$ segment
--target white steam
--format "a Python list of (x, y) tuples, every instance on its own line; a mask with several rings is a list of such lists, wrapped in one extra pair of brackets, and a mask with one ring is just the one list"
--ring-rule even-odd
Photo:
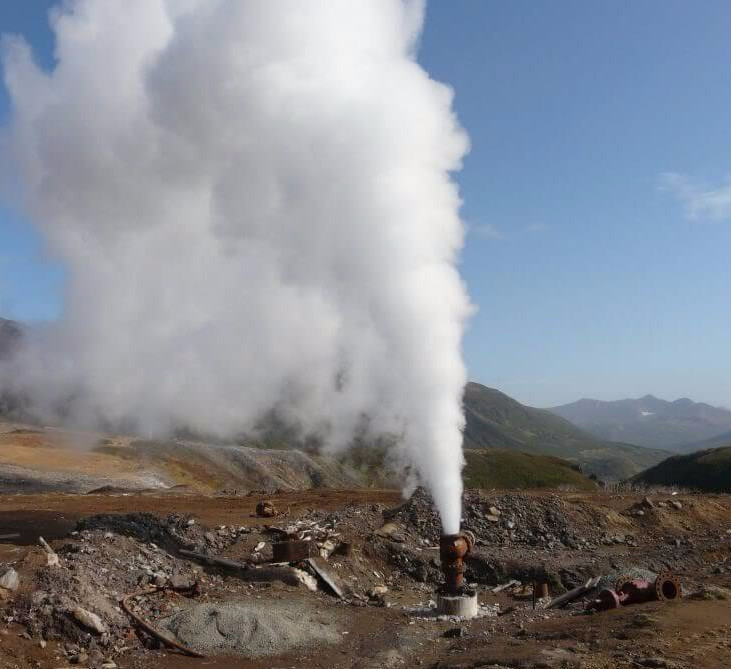
[(305, 434), (319, 434), (331, 450), (345, 447), (368, 415), (369, 432), (400, 434), (399, 461), (415, 468), (433, 493), (447, 532), (456, 532), (460, 523), (462, 395), (466, 375), (459, 346), (470, 305), (454, 263), (463, 240), (459, 195), (449, 173), (459, 168), (468, 143), (453, 114), (451, 89), (430, 79), (414, 58), (424, 13), (422, 2), (293, 0), (78, 0), (51, 14), (58, 63), (50, 73), (38, 68), (22, 38), (2, 38), (4, 77), (14, 108), (0, 146), (4, 184), (21, 194), (18, 202), (68, 269), (64, 314), (58, 325), (17, 359), (11, 376), (16, 387), (48, 406), (74, 393), (69, 409), (77, 419), (134, 417), (142, 428), (160, 433), (180, 425), (225, 436), (251, 430), (271, 408)]

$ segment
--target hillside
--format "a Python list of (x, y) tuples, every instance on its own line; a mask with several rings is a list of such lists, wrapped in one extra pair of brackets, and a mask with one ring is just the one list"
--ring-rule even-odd
[[(400, 487), (384, 465), (384, 452), (377, 450), (362, 452), (356, 456), (324, 457), (294, 449), (270, 449), (253, 446), (212, 444), (190, 441), (162, 441), (140, 440), (129, 437), (100, 437), (96, 435), (52, 429), (32, 428), (0, 423), (0, 493), (23, 493), (56, 491), (85, 493), (97, 489), (126, 490), (148, 490), (183, 489), (205, 494), (228, 492), (246, 493), (252, 490), (300, 490), (316, 488)], [(465, 486), (470, 487), (501, 488), (540, 488), (566, 486), (583, 490), (595, 489), (595, 484), (567, 461), (552, 457), (494, 449), (466, 450)]]
[(578, 471), (578, 467), (565, 460), (551, 456), (523, 453), (523, 452), (489, 448), (489, 449), (465, 450), (466, 465), (464, 471), (464, 483), (466, 488), (483, 488), (524, 489), (569, 487), (584, 490), (596, 490), (596, 483)]
[(615, 480), (626, 478), (657, 463), (669, 454), (664, 451), (644, 448), (639, 446), (598, 439), (584, 432), (568, 421), (546, 410), (528, 407), (500, 392), (476, 383), (470, 383), (466, 386), (464, 401), (466, 421), (464, 444), (466, 449), (483, 448), (498, 448), (557, 456), (577, 462), (585, 473), (594, 474), (602, 479)]
[(711, 438), (696, 442), (685, 444), (679, 450), (690, 453), (697, 451), (722, 447), (731, 445), (731, 430), (723, 433), (718, 434)]
[(568, 420), (598, 438), (681, 452), (692, 450), (684, 445), (705, 440), (731, 429), (731, 411), (683, 398), (671, 402), (648, 395), (638, 399), (627, 399), (610, 402), (590, 399), (582, 399), (573, 403), (548, 409), (553, 413)]
[(19, 324), (14, 321), (0, 317), (0, 359), (8, 355), (8, 354), (20, 339), (21, 331)]
[(634, 477), (631, 481), (650, 485), (674, 486), (706, 492), (731, 492), (731, 445), (720, 448), (710, 449), (689, 454), (673, 456)]

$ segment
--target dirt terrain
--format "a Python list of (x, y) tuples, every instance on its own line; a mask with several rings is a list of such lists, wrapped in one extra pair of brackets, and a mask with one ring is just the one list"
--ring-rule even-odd
[[(255, 515), (261, 495), (226, 497), (166, 494), (16, 495), (0, 497), (0, 535), (16, 532), (21, 536), (0, 543), (0, 572), (11, 565), (19, 573), (19, 589), (4, 594), (0, 627), (0, 668), (9, 667), (198, 667), (287, 668), (306, 662), (311, 667), (581, 667), (588, 669), (651, 667), (718, 669), (731, 665), (731, 496), (658, 493), (645, 496), (603, 493), (474, 491), (466, 493), (462, 526), (475, 532), (478, 544), (467, 561), (466, 579), (478, 588), (483, 616), (468, 622), (436, 619), (430, 607), (440, 583), (437, 518), (426, 495), (420, 490), (404, 505), (397, 492), (380, 490), (315, 490), (267, 495), (280, 514), (268, 519)], [(670, 567), (681, 577), (685, 597), (674, 602), (650, 602), (601, 613), (585, 614), (586, 597), (559, 609), (545, 609), (543, 599), (533, 609), (532, 582), (547, 582), (553, 597), (593, 576), (604, 575), (607, 582), (636, 568), (657, 572)], [(183, 632), (171, 622), (203, 611), (214, 626), (204, 638), (200, 621), (184, 640), (233, 649), (221, 656), (194, 658), (163, 648), (119, 607), (120, 596), (158, 585), (162, 590), (134, 600), (135, 611), (146, 621)], [(345, 596), (340, 600), (319, 578), (316, 592), (288, 577), (269, 576), (272, 545), (288, 530), (308, 539)], [(252, 565), (244, 572), (231, 572), (180, 554), (180, 547)], [(79, 622), (72, 613), (78, 606), (100, 617), (103, 635)], [(60, 565), (50, 567), (37, 536), (44, 536), (58, 553)], [(226, 628), (226, 606), (240, 608), (237, 629)], [(493, 586), (515, 579), (522, 584), (493, 595)], [(296, 573), (312, 587), (315, 580), (303, 562)], [(173, 592), (170, 585), (191, 585), (198, 581), (196, 591)], [(352, 545), (351, 555), (337, 555), (343, 540)]]
[(365, 484), (361, 473), (334, 458), (323, 457), (298, 450), (270, 449), (234, 444), (221, 444), (182, 440), (148, 440), (127, 436), (115, 436), (57, 428), (0, 422), (0, 489), (4, 492), (56, 492), (81, 493), (110, 488), (132, 491), (159, 491), (174, 488), (205, 494), (224, 491), (235, 494), (252, 490), (291, 490), (315, 487), (358, 487)]

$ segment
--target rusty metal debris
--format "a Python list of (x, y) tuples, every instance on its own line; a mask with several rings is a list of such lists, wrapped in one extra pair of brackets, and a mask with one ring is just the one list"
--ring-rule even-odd
[(492, 588), (491, 593), (495, 594), (516, 586), (521, 586), (521, 581), (513, 579), (505, 583)]
[(335, 549), (333, 552), (334, 555), (338, 555), (344, 557), (351, 557), (353, 553), (353, 543), (346, 541), (342, 541), (337, 544)]
[(469, 531), (464, 531), (458, 534), (444, 535), (440, 538), (440, 550), (441, 566), (445, 579), (445, 591), (451, 593), (458, 593), (463, 583), (464, 565), (464, 557), (473, 549), (475, 542), (475, 535)]
[(205, 655), (185, 646), (163, 632), (159, 630), (150, 623), (133, 611), (129, 602), (137, 597), (162, 591), (169, 588), (161, 588), (153, 587), (137, 591), (127, 595), (120, 600), (121, 607), (140, 627), (166, 645), (176, 649), (187, 655), (198, 658), (205, 658)]
[(669, 570), (657, 575), (654, 580), (633, 578), (628, 576), (621, 576), (617, 579), (615, 589), (607, 588), (598, 593), (597, 597), (588, 605), (587, 610), (604, 611), (625, 606), (652, 601), (664, 601), (676, 599), (682, 596), (682, 590), (679, 578)]
[(180, 555), (214, 566), (220, 567), (238, 572), (238, 577), (248, 582), (263, 582), (280, 581), (288, 585), (299, 586), (302, 582), (293, 569), (289, 567), (278, 567), (274, 566), (260, 567), (250, 564), (204, 554), (180, 548)]
[(590, 579), (585, 583), (553, 599), (546, 607), (548, 609), (562, 607), (571, 602), (577, 599), (583, 595), (597, 588), (597, 587), (602, 577), (595, 577)]
[(338, 583), (333, 575), (328, 568), (324, 560), (318, 557), (309, 557), (306, 561), (321, 581), (340, 599), (347, 599), (348, 595)]
[(310, 557), (312, 542), (306, 541), (293, 540), (291, 541), (283, 541), (272, 543), (273, 555), (272, 562), (276, 563), (293, 562), (304, 560)]
[(545, 582), (535, 582), (534, 585), (534, 597), (537, 599), (543, 599), (549, 597), (549, 584)]

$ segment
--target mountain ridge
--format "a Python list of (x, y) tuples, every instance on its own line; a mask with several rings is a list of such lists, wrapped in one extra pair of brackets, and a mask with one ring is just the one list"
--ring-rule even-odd
[(600, 439), (584, 431), (566, 419), (556, 415), (548, 410), (525, 406), (502, 392), (471, 381), (465, 388), (464, 403), (466, 424), (464, 434), (464, 447), (468, 449), (475, 448), (503, 448), (566, 458), (579, 464), (585, 472), (603, 479), (614, 480), (626, 478), (662, 460), (670, 454), (666, 451), (641, 447), (636, 445)]
[(731, 410), (701, 402), (696, 402), (684, 396), (672, 401), (664, 400), (648, 394), (640, 398), (607, 401), (584, 398), (575, 402), (547, 409), (549, 411), (570, 421), (582, 429), (598, 438), (634, 444), (647, 447), (672, 450), (678, 452), (687, 452), (689, 444), (694, 444), (731, 430)]

